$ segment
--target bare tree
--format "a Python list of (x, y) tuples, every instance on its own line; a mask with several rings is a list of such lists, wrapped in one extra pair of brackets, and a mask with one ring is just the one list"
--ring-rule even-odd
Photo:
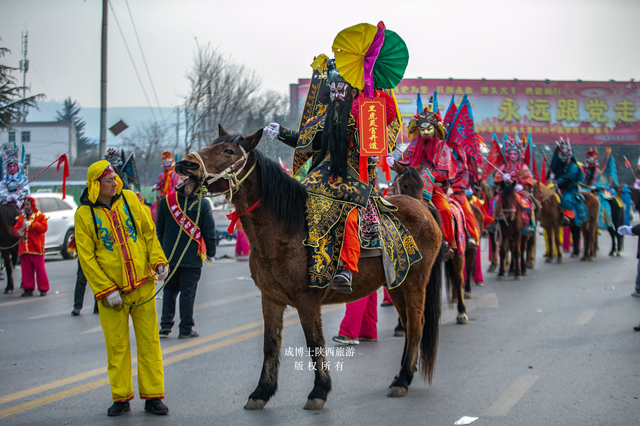
[(161, 127), (157, 122), (153, 122), (136, 129), (131, 135), (123, 137), (124, 146), (135, 153), (136, 163), (142, 186), (148, 186), (152, 184), (153, 172), (161, 170), (160, 160), (162, 151), (171, 144), (168, 139), (169, 129)]
[[(27, 97), (23, 97), (24, 91), (30, 89), (17, 85), (17, 80), (11, 73), (18, 69), (16, 68), (0, 64), (0, 130), (5, 129), (9, 129), (13, 124), (21, 119), (24, 121), (25, 117), (24, 112), (27, 107), (37, 107), (37, 101), (44, 98), (45, 94), (39, 94)], [(0, 58), (11, 52), (8, 48), (4, 47), (0, 47)]]
[(185, 98), (185, 134), (184, 145), (185, 153), (207, 146), (211, 141), (217, 137), (218, 124), (222, 124), (225, 129), (231, 131), (240, 131), (245, 123), (261, 85), (260, 79), (254, 71), (233, 62), (208, 44), (204, 47), (197, 44), (192, 69), (186, 74), (190, 84), (190, 92)]

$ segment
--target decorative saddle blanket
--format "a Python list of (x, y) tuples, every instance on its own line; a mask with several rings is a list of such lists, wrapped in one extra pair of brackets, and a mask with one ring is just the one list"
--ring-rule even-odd
[(310, 192), (307, 202), (307, 215), (308, 237), (303, 243), (309, 248), (310, 254), (309, 274), (311, 287), (324, 288), (331, 283), (339, 262), (342, 249), (346, 218), (355, 207), (359, 209), (361, 249), (361, 258), (376, 249), (382, 258), (388, 288), (392, 289), (398, 286), (405, 280), (411, 265), (422, 258), (414, 240), (406, 228), (393, 213), (396, 207), (377, 196), (371, 196), (366, 207), (321, 196)]
[(448, 200), (452, 217), (454, 220), (454, 227), (456, 243), (459, 256), (464, 256), (466, 248), (466, 231), (464, 215), (462, 208), (458, 202), (450, 198)]

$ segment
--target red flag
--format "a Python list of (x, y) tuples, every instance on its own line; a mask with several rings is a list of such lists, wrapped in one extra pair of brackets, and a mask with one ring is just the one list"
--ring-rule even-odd
[(66, 154), (62, 154), (58, 159), (57, 167), (56, 169), (56, 173), (60, 170), (60, 166), (63, 165), (63, 178), (62, 187), (63, 199), (67, 198), (66, 197), (66, 181), (69, 176), (69, 171), (68, 158)]
[(494, 132), (492, 136), (492, 142), (490, 151), (487, 158), (487, 167), (485, 167), (482, 176), (482, 180), (486, 180), (488, 176), (494, 172), (494, 168), (491, 164), (495, 165), (496, 167), (500, 167), (505, 161), (503, 157), (502, 152), (497, 137)]
[(546, 157), (545, 157), (542, 165), (541, 174), (539, 181), (541, 183), (546, 186), (547, 185), (546, 176)]
[(533, 152), (533, 145), (530, 133), (525, 147), (524, 159), (524, 163), (529, 167), (534, 179), (540, 181), (538, 173), (536, 161)]
[(377, 167), (380, 167), (385, 175), (385, 179), (387, 183), (391, 181), (391, 174), (389, 166), (386, 161), (386, 157), (382, 156), (378, 157)]
[(625, 167), (629, 168), (630, 169), (631, 169), (631, 165), (629, 161), (626, 157), (625, 155), (624, 159), (625, 163)]

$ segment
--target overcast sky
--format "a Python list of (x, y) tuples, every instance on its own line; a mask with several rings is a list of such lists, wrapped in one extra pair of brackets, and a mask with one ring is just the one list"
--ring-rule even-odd
[[(130, 9), (161, 107), (180, 106), (189, 88), (185, 76), (192, 63), (196, 43), (209, 44), (261, 75), (264, 88), (288, 93), (289, 84), (310, 76), (312, 58), (322, 52), (330, 56), (333, 39), (340, 30), (361, 22), (376, 23), (382, 19), (388, 28), (398, 33), (409, 46), (410, 59), (405, 78), (455, 78), (585, 80), (621, 80), (640, 79), (640, 0), (533, 0), (343, 1), (339, 2), (292, 0), (257, 1), (253, 0), (126, 0), (110, 0), (116, 15), (109, 10), (108, 65), (108, 105), (112, 107), (148, 106), (117, 25), (118, 20), (152, 105), (156, 107), (156, 100), (146, 72), (130, 16)], [(33, 93), (45, 93), (48, 101), (60, 101), (69, 96), (83, 107), (98, 107), (100, 103), (101, 0), (0, 0), (0, 45), (11, 49), (11, 54), (0, 60), (3, 64), (17, 66), (21, 55), (21, 32), (27, 30), (30, 67), (26, 80)]]

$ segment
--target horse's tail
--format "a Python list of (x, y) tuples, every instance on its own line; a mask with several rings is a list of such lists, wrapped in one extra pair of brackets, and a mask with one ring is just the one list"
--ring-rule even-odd
[(425, 303), (423, 317), (424, 317), (423, 332), (422, 338), (420, 344), (420, 367), (422, 376), (430, 385), (432, 378), (436, 360), (440, 321), (441, 309), (442, 262), (443, 258), (443, 250), (440, 250), (432, 267), (428, 283), (426, 289)]

